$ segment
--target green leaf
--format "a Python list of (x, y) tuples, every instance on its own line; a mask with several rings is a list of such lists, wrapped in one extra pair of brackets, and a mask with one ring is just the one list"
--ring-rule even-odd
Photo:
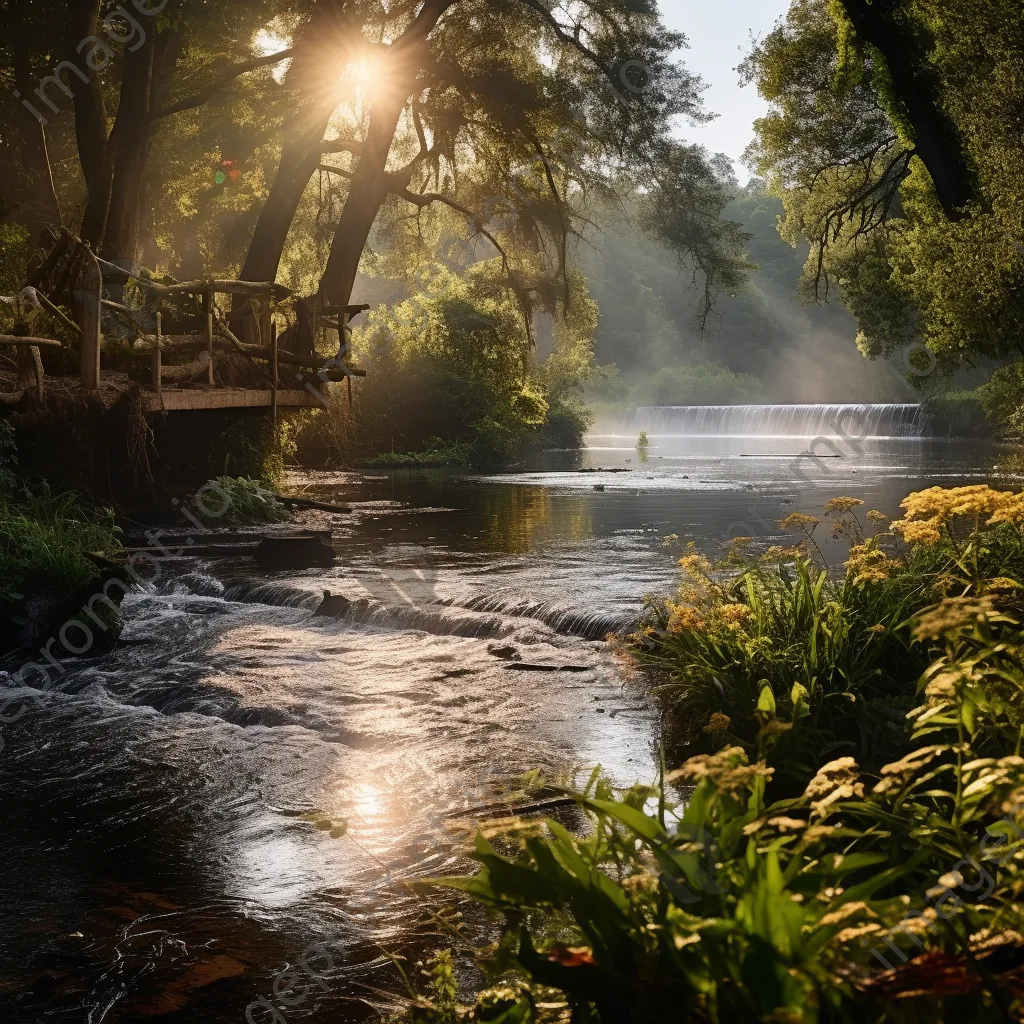
[(776, 714), (776, 704), (773, 692), (767, 679), (761, 680), (762, 686), (757, 704), (757, 711), (773, 716)]
[(795, 682), (792, 688), (790, 696), (793, 707), (793, 716), (794, 720), (810, 715), (809, 692), (800, 682)]

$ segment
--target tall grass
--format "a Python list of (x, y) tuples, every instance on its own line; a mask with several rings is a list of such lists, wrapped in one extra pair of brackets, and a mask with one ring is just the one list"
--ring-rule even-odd
[[(946, 595), (982, 594), (1002, 578), (1004, 605), (1018, 606), (1017, 589), (1007, 577), (1024, 578), (1024, 539), (1016, 519), (986, 524), (995, 510), (991, 492), (973, 492), (964, 515), (950, 515), (936, 534), (908, 544), (901, 539), (902, 523), (880, 525), (878, 513), (872, 514), (878, 529), (868, 534), (857, 515), (855, 499), (834, 499), (821, 517), (795, 513), (785, 522), (805, 532), (804, 544), (790, 549), (772, 549), (761, 559), (744, 557), (742, 546), (716, 565), (691, 550), (679, 560), (683, 579), (675, 596), (649, 600), (642, 627), (624, 641), (625, 654), (649, 670), (683, 742), (694, 752), (715, 750), (725, 743), (737, 743), (753, 757), (769, 753), (779, 769), (774, 785), (804, 785), (824, 755), (849, 754), (876, 768), (904, 745), (917, 679), (936, 652), (933, 646), (910, 642), (912, 616)], [(823, 524), (850, 541), (850, 557), (839, 571), (824, 566), (813, 536)], [(765, 731), (764, 707), (778, 710), (775, 725)], [(993, 507), (975, 516), (974, 498)]]
[(88, 507), (75, 495), (54, 496), (44, 493), (0, 497), (0, 617), (8, 621), (20, 618), (26, 599), (34, 597), (65, 597), (98, 576), (96, 567), (86, 556), (85, 552), (112, 553), (119, 549), (112, 510)]

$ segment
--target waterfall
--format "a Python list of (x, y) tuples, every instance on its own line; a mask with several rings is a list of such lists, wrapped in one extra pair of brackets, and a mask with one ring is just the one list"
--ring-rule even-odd
[(646, 431), (653, 436), (703, 436), (852, 437), (919, 437), (928, 435), (927, 417), (919, 404), (795, 404), (791, 405), (671, 406), (651, 406), (637, 408), (631, 429)]

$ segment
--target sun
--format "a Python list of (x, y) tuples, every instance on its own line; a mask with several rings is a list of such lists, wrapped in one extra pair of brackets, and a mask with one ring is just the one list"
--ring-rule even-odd
[(374, 55), (360, 57), (346, 63), (342, 72), (341, 79), (344, 84), (354, 88), (358, 97), (372, 100), (375, 94), (380, 90), (382, 74), (382, 68), (380, 62)]

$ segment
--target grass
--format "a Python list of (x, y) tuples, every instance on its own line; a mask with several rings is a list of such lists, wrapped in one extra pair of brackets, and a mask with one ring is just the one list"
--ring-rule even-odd
[(359, 461), (357, 465), (367, 468), (465, 468), (470, 465), (472, 458), (471, 444), (432, 437), (427, 443), (423, 451), (410, 453), (382, 453)]
[(0, 496), (0, 615), (6, 621), (16, 621), (21, 616), (26, 598), (45, 596), (63, 598), (97, 577), (96, 567), (83, 553), (88, 552), (112, 554), (120, 550), (112, 510), (91, 508), (74, 495), (39, 495)]

